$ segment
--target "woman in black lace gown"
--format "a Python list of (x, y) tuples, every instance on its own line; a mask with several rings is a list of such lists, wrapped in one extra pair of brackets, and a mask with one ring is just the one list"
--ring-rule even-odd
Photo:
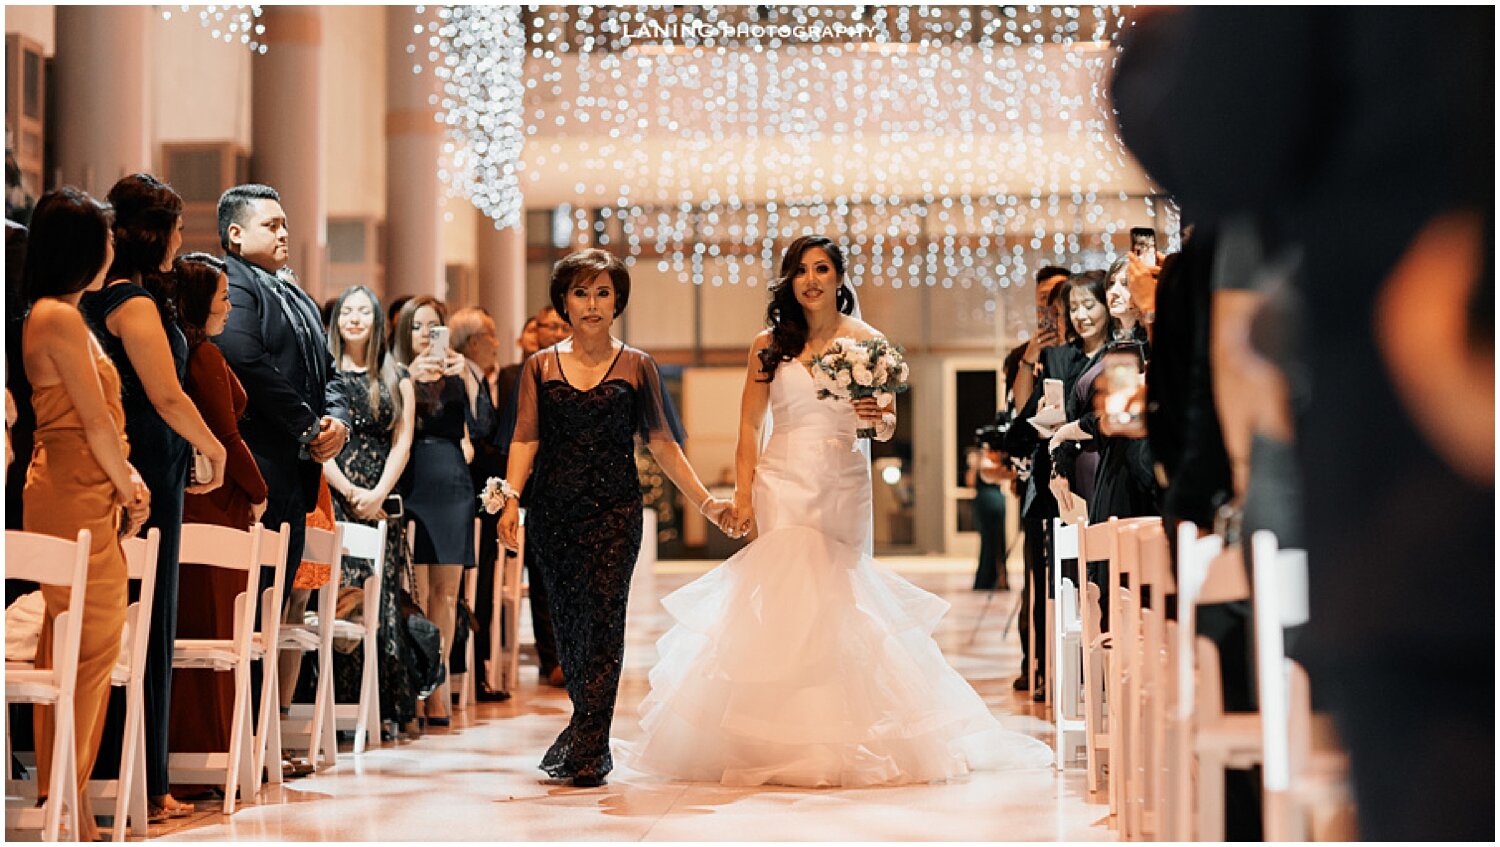
[[(330, 347), (349, 393), (352, 427), (344, 451), (323, 465), (338, 520), (373, 525), (386, 516), (382, 505), (398, 483), (409, 456), (414, 427), (414, 403), (411, 379), (385, 350), (384, 312), (376, 295), (363, 285), (344, 290), (334, 307)], [(379, 613), (380, 693), (382, 721), (394, 725), (391, 734), (415, 720), (416, 694), (403, 659), (398, 617), (397, 595), (402, 573), (410, 573), (409, 552), (402, 519), (388, 521)], [(335, 688), (340, 701), (358, 700), (364, 656), (359, 648), (351, 654), (335, 656)], [(359, 587), (371, 573), (373, 561), (345, 556), (342, 561), (342, 585)]]
[[(573, 330), (573, 337), (531, 356), (520, 375), (507, 475), (517, 492), (529, 486), (526, 542), (547, 565), (549, 603), (573, 714), (568, 725), (547, 752), (539, 766), (551, 776), (584, 787), (600, 786), (613, 766), (608, 740), (621, 670), (628, 588), (641, 543), (642, 496), (634, 457), (635, 437), (640, 434), (664, 471), (695, 506), (717, 523), (730, 501), (712, 499), (681, 451), (682, 434), (651, 356), (614, 339), (609, 330), (628, 302), (631, 281), (622, 261), (604, 251), (590, 248), (562, 259), (554, 269), (550, 285), (551, 301)], [(517, 547), (518, 505), (514, 497), (506, 503), (500, 521), (500, 537), (510, 550)]]

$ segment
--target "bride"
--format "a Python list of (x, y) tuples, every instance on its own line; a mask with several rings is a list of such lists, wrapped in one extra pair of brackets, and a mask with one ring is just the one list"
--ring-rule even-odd
[[(840, 250), (829, 238), (804, 235), (787, 248), (766, 314), (769, 327), (752, 343), (741, 407), (734, 508), (722, 519), (722, 529), (737, 535), (756, 525), (759, 538), (713, 571), (662, 599), (676, 624), (658, 643), (660, 659), (650, 675), (651, 691), (641, 705), (643, 737), (630, 751), (632, 768), (672, 778), (734, 785), (849, 786), (941, 781), (961, 777), (974, 768), (1041, 767), (1052, 761), (1046, 744), (1002, 729), (975, 691), (947, 664), (931, 635), (949, 604), (911, 584), (871, 558), (871, 482), (869, 458), (857, 447), (856, 426), (873, 426), (883, 441), (895, 432), (894, 406), (884, 410), (873, 398), (852, 402), (817, 399), (811, 361), (836, 338), (870, 339), (880, 333), (857, 317)], [(768, 406), (772, 433), (757, 457)]]

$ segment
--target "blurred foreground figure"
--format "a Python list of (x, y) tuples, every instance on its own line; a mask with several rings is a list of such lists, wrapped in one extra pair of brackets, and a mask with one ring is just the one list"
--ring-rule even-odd
[(1132, 30), (1113, 88), (1125, 143), (1194, 220), (1252, 215), (1283, 238), (1274, 248), (1300, 247), (1303, 260), (1295, 282), (1305, 311), (1305, 375), (1310, 398), (1295, 420), (1311, 571), (1311, 622), (1297, 647), (1351, 754), (1361, 837), (1372, 840), (1491, 840), (1494, 836), (1494, 669), (1493, 76), (1495, 35), (1492, 10), (1423, 7), (1398, 10), (1204, 8), (1148, 15)]

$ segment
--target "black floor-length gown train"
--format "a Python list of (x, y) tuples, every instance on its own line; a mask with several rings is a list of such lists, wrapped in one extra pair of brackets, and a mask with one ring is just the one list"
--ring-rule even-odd
[(656, 441), (682, 440), (653, 359), (643, 352), (622, 344), (607, 372), (598, 385), (582, 390), (568, 381), (556, 346), (530, 357), (520, 378), (513, 441), (539, 443), (534, 475), (527, 484), (526, 542), (547, 565), (548, 590), (559, 655), (574, 712), (568, 725), (547, 752), (540, 765), (551, 777), (604, 776), (614, 767), (608, 741), (621, 671), (628, 589), (642, 538), (642, 499), (634, 456), (636, 435)]

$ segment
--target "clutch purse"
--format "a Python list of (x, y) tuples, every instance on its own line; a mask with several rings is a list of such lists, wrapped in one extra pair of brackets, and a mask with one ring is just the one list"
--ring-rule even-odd
[(190, 470), (190, 483), (196, 485), (210, 482), (213, 477), (212, 463), (207, 456), (195, 447), (192, 451), (192, 466)]

